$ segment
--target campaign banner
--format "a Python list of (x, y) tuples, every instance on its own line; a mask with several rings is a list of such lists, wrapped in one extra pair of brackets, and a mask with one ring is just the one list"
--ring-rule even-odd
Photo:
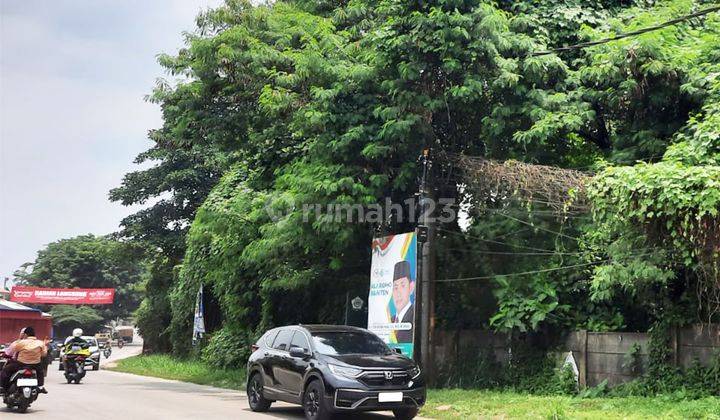
[(374, 239), (372, 243), (372, 254), (370, 287), (368, 303), (368, 329), (376, 334), (381, 338), (392, 348), (399, 348), (403, 354), (409, 357), (413, 357), (413, 345), (415, 318), (415, 288), (417, 276), (417, 238), (415, 233), (411, 232)]
[(23, 286), (13, 286), (10, 295), (10, 300), (14, 302), (45, 304), (89, 304), (94, 305), (109, 304), (113, 304), (115, 289), (110, 288), (96, 289), (84, 289), (76, 288), (72, 289), (50, 288), (42, 288)]

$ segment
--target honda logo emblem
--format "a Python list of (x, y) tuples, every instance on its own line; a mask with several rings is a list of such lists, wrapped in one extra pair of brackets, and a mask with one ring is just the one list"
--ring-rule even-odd
[(384, 376), (386, 380), (390, 380), (393, 379), (393, 372), (389, 371), (385, 371), (384, 374)]

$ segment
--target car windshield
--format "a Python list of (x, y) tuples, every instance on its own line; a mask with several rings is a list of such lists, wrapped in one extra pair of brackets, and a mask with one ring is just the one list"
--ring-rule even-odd
[(362, 332), (318, 332), (313, 334), (313, 341), (316, 349), (319, 353), (327, 355), (368, 354), (372, 355), (385, 355), (393, 353), (384, 342), (374, 334)]
[(90, 346), (98, 346), (98, 344), (95, 338), (93, 337), (85, 337), (85, 336), (81, 338), (84, 339), (89, 345)]

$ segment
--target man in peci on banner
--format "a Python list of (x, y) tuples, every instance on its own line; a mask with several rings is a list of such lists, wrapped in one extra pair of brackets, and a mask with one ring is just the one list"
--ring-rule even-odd
[[(396, 312), (392, 320), (393, 323), (414, 323), (414, 316), (415, 310), (414, 303), (411, 298), (414, 293), (415, 287), (415, 281), (412, 277), (410, 263), (404, 260), (395, 264), (393, 275), (393, 287), (392, 296), (393, 302)], [(413, 329), (395, 330), (395, 336), (398, 343), (412, 343), (413, 339)]]

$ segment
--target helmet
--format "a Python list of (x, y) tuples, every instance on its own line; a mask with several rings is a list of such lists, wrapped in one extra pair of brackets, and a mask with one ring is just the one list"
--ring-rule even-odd
[(74, 328), (72, 335), (75, 337), (81, 337), (83, 334), (83, 330), (80, 328), (76, 328), (75, 330)]

